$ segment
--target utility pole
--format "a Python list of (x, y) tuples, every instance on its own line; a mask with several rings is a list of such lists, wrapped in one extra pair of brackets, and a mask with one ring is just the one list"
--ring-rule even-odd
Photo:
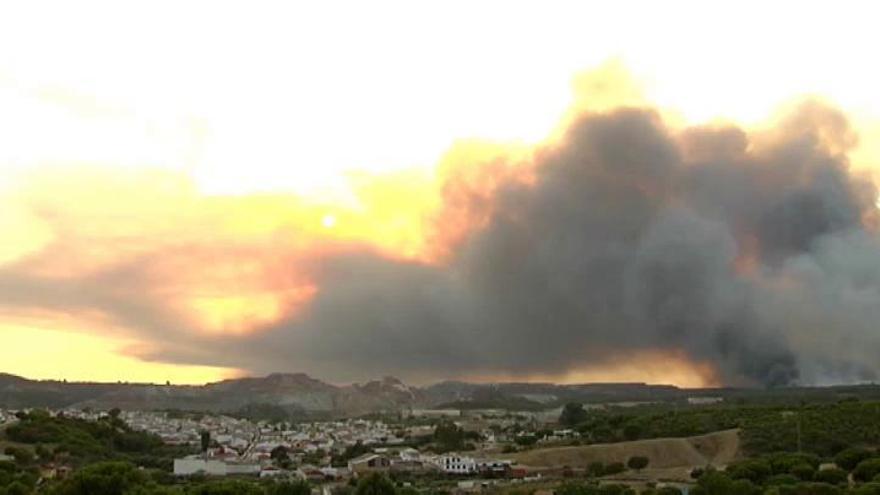
[(797, 416), (797, 452), (802, 454), (802, 413), (804, 402), (802, 399), (799, 404)]

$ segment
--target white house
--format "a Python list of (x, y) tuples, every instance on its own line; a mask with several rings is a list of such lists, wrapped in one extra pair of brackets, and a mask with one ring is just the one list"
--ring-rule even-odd
[(476, 462), (473, 458), (459, 455), (454, 453), (444, 455), (440, 456), (437, 460), (439, 466), (443, 472), (451, 474), (470, 474), (476, 472), (477, 468)]

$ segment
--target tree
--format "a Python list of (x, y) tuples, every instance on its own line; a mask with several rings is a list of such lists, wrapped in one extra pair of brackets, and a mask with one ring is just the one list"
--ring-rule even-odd
[(127, 493), (130, 489), (143, 484), (147, 481), (146, 475), (131, 464), (123, 462), (103, 462), (90, 465), (76, 472), (64, 482), (59, 493), (65, 495), (92, 495), (96, 494), (107, 495), (122, 495)]
[(612, 462), (605, 466), (604, 475), (611, 475), (618, 474), (623, 472), (627, 469), (624, 464), (620, 462)]
[(31, 464), (34, 460), (34, 456), (32, 452), (24, 448), (10, 446), (5, 449), (4, 453), (13, 457), (16, 463), (20, 465), (27, 465)]
[(35, 453), (38, 458), (42, 461), (46, 462), (52, 460), (53, 455), (51, 451), (42, 444), (37, 444), (35, 447)]
[(589, 463), (586, 469), (586, 472), (589, 477), (602, 477), (605, 473), (605, 467), (603, 463), (599, 461), (594, 461)]
[(880, 458), (870, 458), (860, 462), (852, 472), (853, 477), (856, 481), (867, 482), (871, 480), (880, 473)]
[(809, 481), (813, 479), (815, 473), (815, 469), (810, 465), (806, 463), (800, 463), (790, 468), (789, 473), (795, 476), (799, 479), (803, 481)]
[(564, 406), (559, 418), (559, 423), (570, 427), (575, 426), (587, 420), (587, 413), (584, 409), (582, 404), (578, 403), (569, 403)]
[(641, 436), (642, 432), (642, 427), (637, 424), (629, 423), (624, 427), (623, 432), (624, 438), (627, 440), (637, 440)]
[(201, 450), (204, 454), (207, 459), (207, 452), (210, 445), (211, 438), (210, 431), (206, 430), (202, 430), (200, 434), (201, 446)]
[(813, 478), (816, 481), (836, 485), (846, 483), (848, 478), (847, 472), (838, 468), (834, 468), (830, 469), (824, 469), (816, 472)]
[(702, 475), (697, 482), (697, 486), (689, 492), (693, 495), (759, 495), (762, 490), (746, 479), (733, 480), (724, 473), (712, 470), (708, 470)]
[(750, 481), (755, 484), (761, 484), (767, 478), (773, 474), (772, 469), (768, 461), (761, 459), (747, 459), (728, 466), (726, 471), (730, 478), (735, 479), (745, 479)]
[(434, 439), (441, 451), (460, 450), (464, 447), (465, 434), (463, 430), (453, 422), (449, 421), (441, 421), (436, 427), (434, 433)]
[(859, 447), (853, 447), (843, 450), (834, 456), (834, 462), (838, 467), (847, 471), (851, 471), (862, 461), (872, 456), (872, 451), (865, 448)]
[(373, 473), (359, 481), (355, 490), (355, 495), (395, 495), (396, 491), (394, 484), (385, 476), (379, 473)]
[(311, 488), (308, 482), (302, 481), (285, 481), (268, 486), (267, 495), (311, 495)]
[(8, 485), (2, 493), (5, 495), (28, 495), (33, 493), (31, 489), (24, 484), (18, 481), (14, 481)]
[(633, 456), (628, 459), (627, 463), (627, 467), (634, 470), (639, 471), (644, 468), (648, 466), (649, 462), (649, 458), (644, 456)]
[(238, 480), (225, 480), (206, 483), (187, 490), (187, 495), (266, 495), (261, 486), (255, 483)]
[(275, 461), (280, 463), (281, 462), (288, 461), (289, 459), (288, 449), (283, 445), (279, 445), (273, 448), (270, 454), (270, 458)]

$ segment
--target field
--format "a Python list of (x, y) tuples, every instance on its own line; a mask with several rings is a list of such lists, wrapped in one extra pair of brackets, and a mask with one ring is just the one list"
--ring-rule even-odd
[(720, 432), (684, 438), (663, 438), (583, 446), (559, 447), (534, 449), (516, 454), (513, 457), (520, 465), (532, 467), (568, 466), (572, 468), (583, 468), (594, 462), (601, 462), (607, 464), (614, 462), (626, 463), (629, 458), (635, 456), (646, 456), (650, 461), (649, 467), (658, 469), (703, 467), (708, 465), (725, 466), (736, 458), (739, 452), (740, 442), (738, 430), (726, 430)]

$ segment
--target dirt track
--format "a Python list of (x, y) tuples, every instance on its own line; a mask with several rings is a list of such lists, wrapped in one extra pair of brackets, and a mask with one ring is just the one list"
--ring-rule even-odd
[(632, 456), (645, 456), (649, 458), (651, 468), (689, 468), (708, 465), (723, 466), (732, 461), (738, 453), (740, 444), (738, 430), (726, 430), (710, 434), (692, 437), (655, 439), (583, 446), (536, 449), (516, 454), (513, 458), (521, 465), (535, 467), (554, 467), (568, 466), (574, 468), (586, 467), (589, 463), (597, 461), (605, 463), (616, 462), (625, 462)]

